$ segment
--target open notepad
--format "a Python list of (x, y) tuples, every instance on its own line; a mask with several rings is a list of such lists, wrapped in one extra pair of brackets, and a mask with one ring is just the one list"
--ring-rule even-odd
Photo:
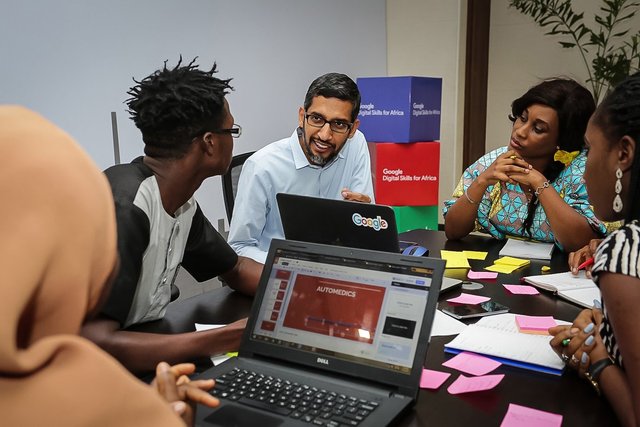
[[(445, 352), (458, 354), (463, 351), (467, 351), (487, 356), (499, 361), (504, 364), (556, 375), (561, 375), (565, 365), (548, 344), (552, 337), (548, 335), (533, 335), (519, 332), (515, 319), (515, 314), (507, 313), (483, 318), (476, 323), (468, 326), (454, 339), (444, 346)], [(567, 322), (558, 321), (559, 324), (566, 324)]]
[(584, 271), (580, 271), (576, 277), (569, 272), (553, 274), (548, 274), (524, 277), (523, 280), (528, 283), (539, 288), (554, 292), (558, 296), (571, 302), (586, 308), (592, 308), (594, 299), (600, 301), (600, 291), (592, 280), (586, 277)]

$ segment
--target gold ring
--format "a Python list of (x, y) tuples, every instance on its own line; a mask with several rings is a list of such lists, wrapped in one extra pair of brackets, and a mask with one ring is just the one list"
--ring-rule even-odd
[(509, 157), (510, 159), (514, 160), (518, 158), (516, 155), (513, 155)]

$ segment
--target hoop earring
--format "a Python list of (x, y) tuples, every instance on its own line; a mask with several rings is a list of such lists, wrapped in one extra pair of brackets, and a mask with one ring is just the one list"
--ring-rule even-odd
[(613, 209), (616, 213), (620, 213), (623, 208), (623, 203), (620, 194), (622, 190), (622, 186), (621, 179), (624, 176), (620, 168), (617, 168), (615, 174), (617, 179), (615, 183), (615, 191), (616, 195), (613, 202)]

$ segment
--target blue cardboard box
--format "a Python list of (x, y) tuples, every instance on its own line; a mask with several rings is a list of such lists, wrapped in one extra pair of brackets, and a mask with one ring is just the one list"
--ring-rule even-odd
[(424, 141), (440, 141), (440, 127), (442, 82), (442, 78), (407, 76), (409, 77), (362, 77), (357, 79), (357, 84), (361, 93), (361, 106), (358, 118), (360, 119), (360, 128), (369, 142), (395, 142), (400, 143)]

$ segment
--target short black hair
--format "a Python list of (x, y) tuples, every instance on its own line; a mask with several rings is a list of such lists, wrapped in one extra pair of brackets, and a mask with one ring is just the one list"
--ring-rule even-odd
[[(544, 81), (531, 88), (522, 96), (513, 101), (509, 119), (513, 122), (530, 106), (536, 104), (547, 106), (555, 110), (558, 116), (559, 130), (557, 144), (561, 149), (569, 152), (580, 151), (584, 148), (584, 136), (588, 122), (595, 109), (595, 101), (590, 91), (572, 79), (560, 78), (553, 78)], [(555, 181), (565, 167), (563, 163), (553, 160), (542, 173), (551, 182)], [(538, 198), (534, 195), (528, 204), (528, 214), (523, 224), (525, 231), (531, 236), (530, 230), (533, 222), (534, 213), (538, 203)]]
[(136, 84), (126, 93), (131, 96), (126, 102), (131, 118), (142, 133), (146, 155), (159, 158), (181, 158), (187, 151), (194, 138), (220, 126), (224, 117), (224, 98), (233, 88), (229, 85), (230, 79), (220, 79), (212, 76), (217, 72), (215, 62), (210, 71), (199, 70), (195, 63), (197, 56), (188, 64), (183, 66), (181, 56), (176, 66), (168, 69), (166, 60), (163, 67), (140, 81), (134, 80)]
[(603, 133), (610, 144), (614, 144), (625, 136), (629, 136), (635, 140), (636, 144), (632, 166), (629, 193), (630, 199), (623, 202), (631, 204), (625, 222), (640, 218), (640, 176), (640, 154), (638, 145), (640, 141), (640, 72), (636, 72), (618, 85), (605, 98), (599, 106), (593, 116), (593, 123), (597, 125)]
[(321, 96), (328, 98), (337, 98), (341, 100), (352, 102), (351, 122), (355, 121), (359, 113), (361, 98), (359, 90), (356, 84), (351, 78), (344, 74), (338, 73), (327, 73), (315, 79), (309, 87), (304, 100), (304, 107), (306, 111), (311, 105), (314, 97)]

